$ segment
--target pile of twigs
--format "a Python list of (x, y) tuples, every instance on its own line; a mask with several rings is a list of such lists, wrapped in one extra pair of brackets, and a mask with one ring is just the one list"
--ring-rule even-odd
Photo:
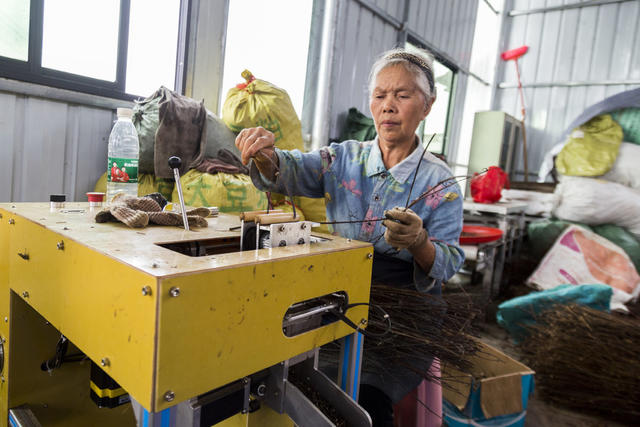
[(542, 314), (537, 325), (530, 328), (530, 336), (522, 345), (523, 354), (529, 366), (536, 371), (536, 385), (542, 398), (554, 404), (601, 415), (635, 425), (640, 424), (640, 317), (598, 311), (584, 306), (570, 305), (557, 307)]
[[(442, 363), (465, 372), (469, 369), (469, 357), (479, 351), (478, 342), (471, 337), (471, 322), (479, 313), (467, 295), (456, 294), (439, 297), (421, 293), (415, 290), (375, 284), (371, 288), (368, 334), (364, 341), (364, 363), (367, 369), (383, 372), (396, 366), (403, 366), (418, 373), (428, 380), (438, 382), (440, 377), (435, 377), (427, 370), (434, 356)], [(389, 316), (389, 320), (383, 318), (378, 306)]]

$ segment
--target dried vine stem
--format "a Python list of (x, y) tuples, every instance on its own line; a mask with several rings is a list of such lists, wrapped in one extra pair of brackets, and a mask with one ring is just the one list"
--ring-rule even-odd
[[(391, 320), (390, 334), (380, 335), (389, 328), (387, 321), (381, 318), (376, 310), (370, 308), (367, 331), (379, 336), (364, 339), (363, 370), (378, 372), (393, 376), (397, 366), (413, 371), (430, 381), (440, 382), (440, 377), (436, 377), (428, 370), (434, 357), (438, 358), (440, 362), (464, 372), (470, 372), (469, 356), (477, 354), (480, 350), (477, 340), (472, 338), (472, 321), (480, 312), (473, 304), (470, 298), (463, 294), (453, 294), (442, 297), (426, 294), (410, 289), (378, 284), (373, 284), (371, 288), (370, 301), (371, 307), (379, 306), (388, 314)], [(332, 353), (331, 347), (324, 352)]]
[(640, 320), (638, 316), (602, 312), (578, 304), (557, 307), (538, 316), (538, 324), (529, 328), (530, 334), (521, 346), (526, 362), (536, 373), (536, 386), (542, 398), (554, 404), (600, 415), (632, 425), (640, 425), (640, 387), (638, 387), (640, 375)]

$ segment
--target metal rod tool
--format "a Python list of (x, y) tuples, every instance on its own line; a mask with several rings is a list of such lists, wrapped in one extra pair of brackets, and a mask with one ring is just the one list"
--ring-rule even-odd
[(180, 181), (180, 176), (179, 169), (181, 165), (181, 160), (178, 156), (173, 156), (169, 158), (168, 163), (169, 167), (173, 170), (175, 180), (178, 191), (179, 198), (181, 209), (184, 226), (185, 231), (189, 231), (189, 226), (185, 206), (183, 194)]

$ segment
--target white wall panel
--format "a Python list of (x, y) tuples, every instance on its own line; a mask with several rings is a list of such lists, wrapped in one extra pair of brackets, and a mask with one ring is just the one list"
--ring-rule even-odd
[[(564, 128), (585, 109), (611, 95), (640, 86), (623, 82), (640, 80), (640, 1), (627, 1), (565, 10), (546, 11), (507, 17), (501, 46), (505, 50), (528, 44), (529, 50), (519, 61), (523, 85), (538, 84), (534, 87), (525, 87), (526, 118), (529, 153), (529, 171), (537, 172), (544, 155), (557, 141)], [(520, 107), (517, 88), (507, 87), (497, 90), (493, 104), (495, 108), (520, 118)], [(505, 5), (506, 12), (513, 10), (522, 11), (537, 8), (576, 4), (576, 0), (549, 0), (545, 1), (515, 0)], [(510, 86), (516, 83), (515, 67), (512, 61), (499, 63), (498, 81)], [(600, 84), (619, 81), (623, 84)], [(574, 86), (566, 86), (570, 81)]]
[(48, 201), (48, 195), (56, 193), (65, 193), (69, 201), (75, 200), (82, 201), (86, 200), (85, 192), (92, 190), (97, 180), (106, 168), (106, 161), (108, 138), (114, 116), (112, 110), (71, 104), (36, 97), (0, 92), (0, 111), (4, 111), (0, 123), (0, 178), (3, 184), (0, 188), (0, 201)]

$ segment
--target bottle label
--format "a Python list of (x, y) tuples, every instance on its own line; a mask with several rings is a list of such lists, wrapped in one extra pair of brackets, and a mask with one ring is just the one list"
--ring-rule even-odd
[(107, 180), (108, 182), (129, 183), (138, 183), (138, 159), (130, 159), (124, 158), (108, 157), (108, 167)]

